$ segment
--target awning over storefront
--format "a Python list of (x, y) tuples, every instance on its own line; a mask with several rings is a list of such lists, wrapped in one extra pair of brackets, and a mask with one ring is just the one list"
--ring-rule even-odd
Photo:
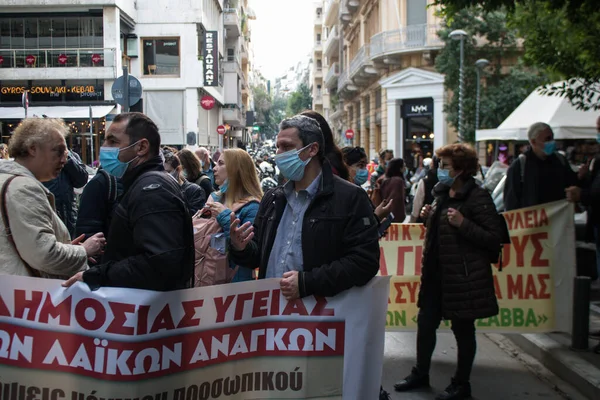
[[(46, 116), (50, 118), (61, 118), (66, 120), (77, 119), (89, 119), (89, 106), (48, 106), (46, 107), (29, 107), (28, 112), (28, 117), (41, 117)], [(0, 120), (16, 120), (24, 118), (24, 108), (20, 107), (0, 107)], [(116, 107), (111, 105), (105, 106), (92, 106), (92, 118), (102, 118), (112, 111)]]
[[(596, 124), (597, 112), (577, 110), (576, 107), (572, 106), (567, 98), (555, 96), (544, 96), (539, 93), (538, 88), (533, 92), (495, 129), (476, 130), (476, 141), (496, 140), (507, 141), (513, 140), (520, 141), (527, 141), (527, 131), (529, 126), (537, 122), (546, 122), (553, 130), (555, 139), (596, 139)], [(555, 86), (559, 86), (563, 83), (556, 83)]]

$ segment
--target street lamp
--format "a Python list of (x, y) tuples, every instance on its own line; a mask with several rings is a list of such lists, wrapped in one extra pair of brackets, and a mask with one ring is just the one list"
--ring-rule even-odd
[(476, 106), (476, 113), (475, 130), (479, 129), (479, 123), (480, 101), (480, 76), (481, 70), (491, 63), (486, 59), (480, 59), (475, 62), (477, 78), (477, 83)]
[(458, 121), (459, 141), (462, 141), (464, 139), (463, 130), (463, 106), (464, 84), (464, 73), (463, 69), (464, 59), (464, 40), (467, 36), (467, 33), (463, 30), (458, 29), (451, 32), (449, 36), (451, 39), (460, 41), (460, 59), (459, 82), (459, 116)]

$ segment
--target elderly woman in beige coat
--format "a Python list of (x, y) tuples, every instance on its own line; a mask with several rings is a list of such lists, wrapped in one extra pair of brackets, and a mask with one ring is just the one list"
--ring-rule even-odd
[(67, 229), (55, 212), (53, 195), (40, 183), (56, 178), (67, 161), (67, 150), (65, 137), (69, 130), (61, 120), (33, 118), (24, 120), (15, 131), (9, 145), (9, 150), (15, 161), (0, 162), (0, 212), (2, 217), (0, 228), (0, 274), (58, 278), (65, 278), (87, 268), (87, 258), (101, 254), (105, 245), (104, 234), (98, 234), (81, 243), (83, 236), (72, 241)]

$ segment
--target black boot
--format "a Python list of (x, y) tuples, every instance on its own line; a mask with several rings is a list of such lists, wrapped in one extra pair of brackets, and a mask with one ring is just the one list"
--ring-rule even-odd
[(436, 400), (460, 400), (467, 399), (471, 398), (471, 388), (469, 382), (459, 382), (454, 378), (452, 378), (451, 383), (445, 390), (444, 392), (435, 397)]
[(429, 387), (429, 374), (420, 374), (417, 368), (413, 367), (411, 374), (404, 379), (396, 383), (394, 386), (395, 391), (401, 392), (424, 387)]

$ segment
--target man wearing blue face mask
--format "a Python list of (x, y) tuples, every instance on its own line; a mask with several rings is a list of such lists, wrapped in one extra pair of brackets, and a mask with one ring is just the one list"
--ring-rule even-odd
[(551, 127), (545, 123), (539, 122), (530, 126), (528, 133), (530, 148), (526, 153), (519, 156), (512, 164), (507, 172), (504, 194), (505, 207), (506, 211), (557, 201), (566, 198), (565, 189), (577, 184), (577, 176), (570, 166), (566, 158), (556, 152), (556, 145)]
[(160, 156), (160, 135), (157, 127), (151, 119), (140, 113), (124, 113), (117, 115), (107, 132), (104, 144), (100, 150), (100, 162), (105, 171), (122, 180), (123, 194), (114, 212), (107, 239), (107, 247), (100, 264), (75, 275), (62, 285), (67, 287), (78, 281), (84, 281), (93, 290), (103, 286), (136, 288), (149, 290), (164, 291), (188, 288), (192, 286), (194, 263), (194, 248), (192, 223), (186, 203), (178, 183), (167, 174)]
[(323, 154), (324, 140), (320, 127), (314, 119), (300, 115), (283, 121), (277, 139), (276, 164), (288, 182), (266, 193), (259, 208), (254, 224), (246, 223), (240, 226), (240, 221), (231, 216), (230, 242), (230, 257), (236, 264), (250, 268), (259, 266), (259, 278), (282, 278), (280, 285), (283, 296), (290, 300), (312, 295), (333, 296), (351, 287), (364, 285), (377, 273), (379, 266), (378, 226), (369, 199), (363, 189), (334, 175)]

